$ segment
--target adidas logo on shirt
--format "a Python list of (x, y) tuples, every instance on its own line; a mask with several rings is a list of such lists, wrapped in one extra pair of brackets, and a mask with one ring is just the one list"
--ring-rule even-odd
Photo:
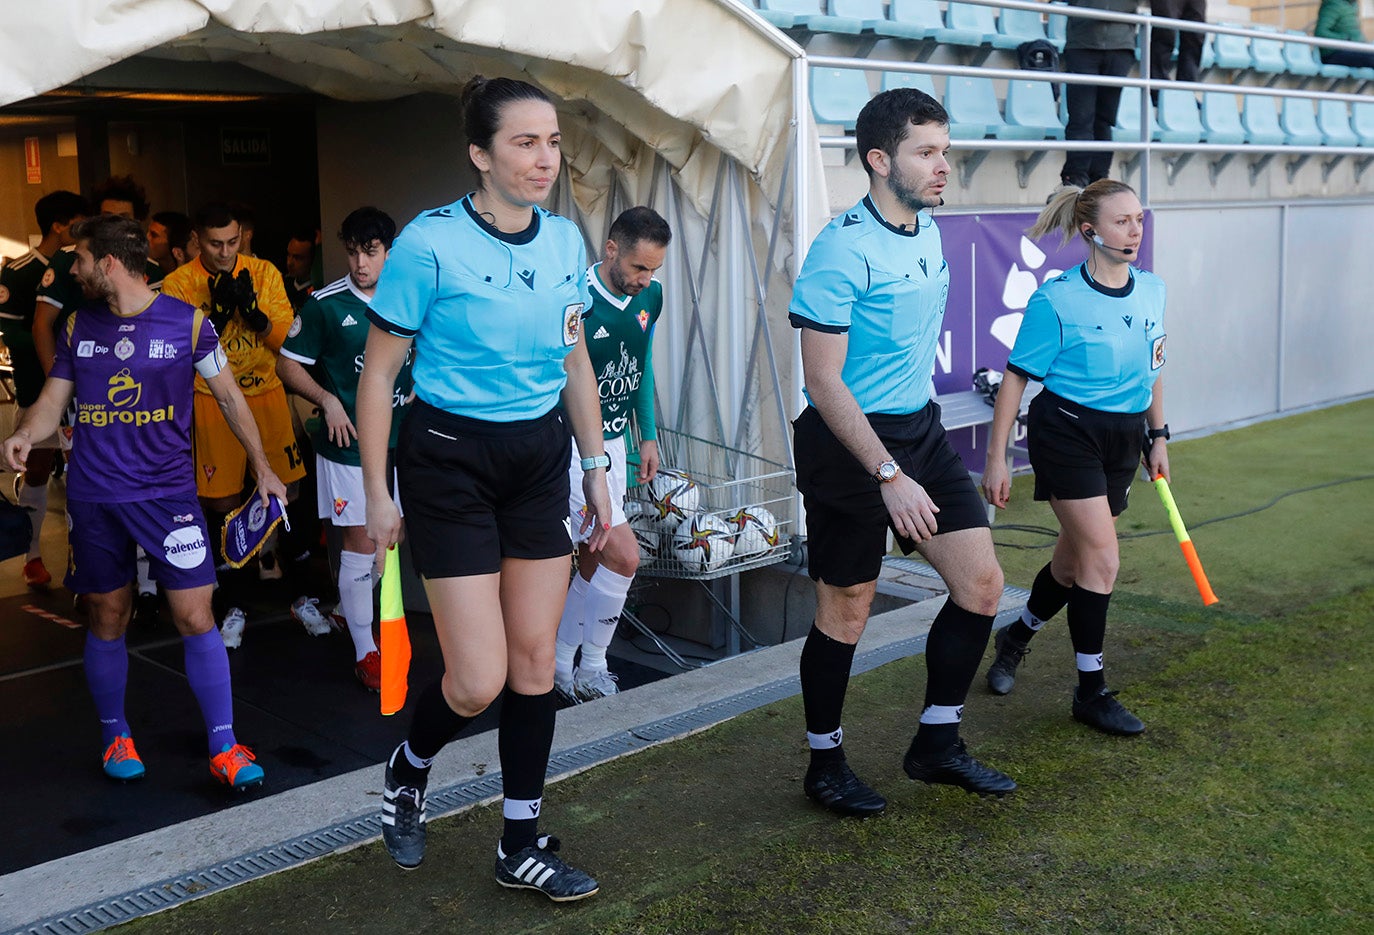
[(342, 321), (341, 326), (350, 326), (355, 325), (359, 322), (349, 313)]
[(593, 339), (609, 338), (609, 333), (604, 326), (600, 326), (593, 335)]

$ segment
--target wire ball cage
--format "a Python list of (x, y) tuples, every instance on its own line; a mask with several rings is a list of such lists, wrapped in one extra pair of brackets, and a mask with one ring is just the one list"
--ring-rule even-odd
[[(784, 561), (790, 554), (794, 483), (794, 470), (753, 454), (676, 431), (659, 428), (660, 480), (630, 490), (625, 509), (642, 550), (638, 574), (663, 578), (710, 580)], [(688, 545), (693, 539), (710, 541), (705, 557)], [(679, 536), (684, 522), (691, 531)], [(685, 494), (674, 504), (673, 493)]]

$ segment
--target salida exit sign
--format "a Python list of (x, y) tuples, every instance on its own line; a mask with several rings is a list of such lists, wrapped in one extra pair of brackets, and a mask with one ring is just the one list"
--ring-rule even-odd
[(264, 128), (236, 128), (226, 127), (221, 129), (221, 148), (222, 164), (228, 166), (265, 166), (271, 164), (271, 130)]

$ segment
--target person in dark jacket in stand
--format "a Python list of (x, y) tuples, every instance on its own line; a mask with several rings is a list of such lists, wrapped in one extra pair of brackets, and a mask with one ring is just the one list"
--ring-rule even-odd
[[(1064, 64), (1067, 72), (1115, 77), (1126, 77), (1134, 62), (1137, 28), (1135, 24), (1070, 16), (1067, 25)], [(1066, 89), (1068, 114), (1065, 139), (1111, 141), (1121, 93), (1120, 87), (1072, 83)], [(1109, 175), (1113, 153), (1109, 151), (1071, 151), (1067, 152), (1061, 175), (1063, 184), (1080, 188)], [(1136, 0), (1069, 0), (1069, 5), (1128, 14), (1136, 12)]]

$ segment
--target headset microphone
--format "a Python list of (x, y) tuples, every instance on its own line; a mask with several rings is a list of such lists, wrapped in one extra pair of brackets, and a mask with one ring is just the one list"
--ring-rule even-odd
[(1098, 246), (1108, 250), (1114, 251), (1128, 257), (1134, 254), (1134, 249), (1129, 247), (1117, 247), (1106, 244), (1098, 233), (1093, 232), (1092, 240)]

